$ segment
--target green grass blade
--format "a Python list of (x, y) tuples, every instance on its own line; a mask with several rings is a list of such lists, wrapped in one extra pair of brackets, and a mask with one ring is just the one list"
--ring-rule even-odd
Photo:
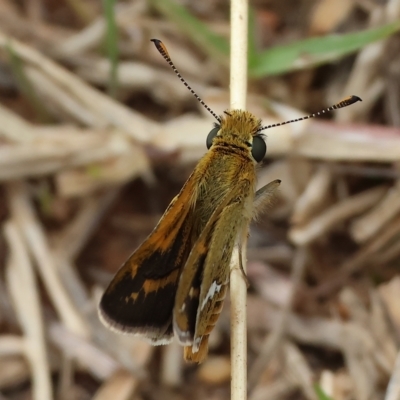
[[(395, 33), (400, 30), (400, 20), (384, 26), (359, 32), (343, 34), (338, 34), (301, 40), (287, 45), (279, 46), (257, 53), (255, 43), (255, 25), (254, 11), (249, 13), (249, 77), (255, 79), (267, 76), (276, 75), (302, 69), (309, 68), (334, 61), (350, 54), (375, 41), (383, 39)], [(168, 19), (174, 22), (183, 33), (207, 54), (222, 65), (228, 66), (229, 60), (229, 41), (211, 31), (206, 24), (195, 17), (182, 6), (177, 4), (174, 0), (150, 0), (151, 4)]]
[(381, 27), (359, 32), (339, 35), (332, 35), (321, 37), (308, 39), (270, 49), (263, 52), (249, 60), (249, 75), (253, 78), (260, 78), (269, 75), (275, 75), (306, 68), (334, 61), (354, 52), (370, 43), (387, 37), (400, 30), (400, 21), (395, 22)]
[(329, 396), (325, 394), (325, 393), (320, 386), (316, 384), (314, 387), (316, 393), (318, 398), (318, 400), (334, 400)]
[(250, 6), (249, 9), (249, 13), (248, 34), (248, 63), (250, 64), (251, 60), (257, 59), (258, 55), (256, 43), (257, 43), (256, 38), (256, 14), (254, 8)]

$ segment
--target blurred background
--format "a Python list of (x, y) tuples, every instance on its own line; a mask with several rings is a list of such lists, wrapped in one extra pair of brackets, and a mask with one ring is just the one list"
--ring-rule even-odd
[[(153, 347), (138, 338), (114, 334), (99, 323), (96, 309), (99, 297), (120, 265), (149, 234), (206, 149), (205, 141), (214, 121), (178, 79), (149, 40), (162, 39), (178, 69), (204, 101), (218, 114), (229, 108), (229, 2), (225, 0), (103, 0), (0, 0), (0, 399), (99, 399), (230, 399), (229, 297), (211, 339), (209, 358), (200, 366), (184, 364), (180, 346)], [(329, 106), (349, 95), (359, 95), (364, 102), (317, 118), (266, 131), (268, 151), (259, 171), (259, 186), (280, 178), (282, 183), (273, 205), (251, 228), (248, 252), (248, 342), (249, 399), (279, 399), (342, 400), (399, 399), (400, 361), (396, 362), (400, 332), (400, 163), (400, 0), (253, 0), (250, 4), (248, 109), (263, 120), (264, 125), (297, 118)]]

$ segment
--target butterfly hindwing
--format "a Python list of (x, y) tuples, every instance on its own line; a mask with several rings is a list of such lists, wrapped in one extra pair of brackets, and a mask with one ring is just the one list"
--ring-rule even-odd
[[(229, 267), (234, 245), (239, 231), (244, 223), (243, 210), (243, 200), (251, 196), (249, 184), (245, 181), (237, 184), (241, 186), (241, 195), (237, 196), (236, 191), (230, 191), (215, 210), (193, 247), (183, 270), (178, 287), (178, 292), (175, 302), (173, 317), (174, 331), (180, 343), (185, 345), (185, 359), (199, 363), (207, 355), (208, 337), (218, 318), (226, 294), (229, 277)], [(231, 222), (234, 215), (234, 223)]]

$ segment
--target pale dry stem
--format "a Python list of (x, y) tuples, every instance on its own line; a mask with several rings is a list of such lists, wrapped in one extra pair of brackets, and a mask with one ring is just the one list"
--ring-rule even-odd
[[(246, 305), (247, 287), (246, 282), (242, 275), (243, 273), (237, 264), (236, 268), (232, 268), (230, 280), (231, 310), (231, 400), (242, 400), (247, 398), (247, 330)], [(247, 0), (231, 0), (231, 39), (230, 90), (230, 99), (231, 109), (246, 109), (247, 83), (247, 49), (248, 7)], [(246, 270), (246, 254), (247, 238), (243, 238), (242, 249), (241, 255), (242, 259), (243, 269)], [(233, 256), (234, 264), (238, 261), (240, 252), (234, 252)]]
[(160, 378), (163, 384), (170, 387), (178, 387), (182, 384), (183, 380), (183, 373), (184, 365), (182, 355), (182, 347), (175, 341), (164, 348), (161, 367), (161, 376)]

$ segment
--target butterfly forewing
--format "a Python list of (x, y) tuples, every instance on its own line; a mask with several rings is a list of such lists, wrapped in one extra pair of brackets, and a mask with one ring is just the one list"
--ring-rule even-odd
[(157, 344), (167, 343), (172, 336), (172, 313), (179, 277), (190, 251), (192, 245), (191, 240), (191, 196), (193, 192), (193, 181), (190, 177), (178, 196), (176, 196), (167, 209), (159, 223), (143, 244), (137, 249), (120, 269), (110, 284), (103, 296), (100, 303), (100, 315), (104, 322), (115, 330), (137, 334), (141, 334)]

